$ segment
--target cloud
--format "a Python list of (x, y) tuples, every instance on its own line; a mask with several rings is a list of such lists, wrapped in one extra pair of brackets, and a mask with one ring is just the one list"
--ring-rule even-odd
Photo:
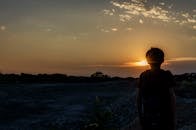
[(107, 15), (113, 16), (115, 11), (114, 9), (110, 10), (104, 9), (103, 12), (106, 16)]
[[(37, 23), (38, 24), (32, 23), (30, 24), (33, 26), (35, 26), (41, 30), (39, 31), (50, 32), (56, 32), (57, 30), (55, 25), (51, 24), (45, 24), (47, 23), (43, 24)], [(37, 21), (36, 20), (36, 22), (37, 22)]]
[[(124, 14), (121, 14), (120, 16), (122, 20), (123, 16), (125, 18), (130, 18), (126, 20), (131, 20), (129, 19), (135, 16), (143, 16), (147, 18), (151, 18), (156, 19), (163, 21), (168, 21), (172, 19), (171, 17), (170, 19), (169, 13), (168, 11), (161, 8), (162, 7), (155, 6), (150, 9), (151, 10), (146, 9), (144, 2), (137, 0), (133, 0), (135, 1), (131, 0), (133, 1), (129, 3), (127, 2), (122, 2), (124, 3), (116, 2), (112, 1), (111, 3), (112, 5), (121, 9), (124, 10)], [(123, 20), (125, 20), (124, 18)]]
[(146, 17), (160, 20), (164, 22), (169, 22), (172, 18), (173, 17), (169, 16), (169, 12), (167, 10), (161, 9), (163, 8), (156, 6), (158, 7), (154, 7), (152, 8), (148, 11), (143, 12), (143, 15)]
[(97, 67), (111, 68), (119, 68), (130, 67), (130, 65), (126, 64), (118, 64), (114, 65), (106, 64), (96, 64), (92, 65), (85, 65), (88, 67), (94, 67), (92, 68)]
[(179, 58), (173, 58), (166, 61), (170, 62), (183, 61), (196, 61), (196, 57), (177, 57)]
[(102, 28), (101, 31), (102, 32), (109, 33), (110, 31), (106, 29)]
[[(171, 63), (169, 62), (181, 62), (192, 61), (196, 61), (196, 57), (176, 57), (178, 58), (173, 58), (165, 61), (163, 64), (166, 65)], [(148, 65), (149, 64), (145, 61), (147, 60), (140, 60), (142, 61), (131, 62), (127, 62), (121, 65), (118, 65), (118, 67), (137, 67), (135, 66), (139, 67), (137, 66), (143, 66), (143, 67)]]
[[(110, 14), (114, 15), (116, 13), (122, 23), (123, 22), (134, 21), (136, 18), (141, 19), (147, 18), (149, 19), (158, 20), (162, 22), (168, 22), (183, 26), (189, 26), (189, 28), (193, 28), (191, 27), (195, 26), (196, 20), (196, 14), (195, 16), (196, 9), (194, 9), (190, 12), (184, 11), (183, 10), (179, 11), (175, 11), (175, 9), (170, 9), (173, 8), (173, 3), (167, 3), (161, 2), (157, 4), (153, 4), (152, 1), (142, 0), (129, 0), (129, 2), (124, 2), (115, 0), (110, 2), (118, 11), (106, 10), (105, 9), (105, 14), (112, 15)], [(139, 23), (142, 24), (141, 20), (139, 20)]]
[(195, 26), (194, 24), (193, 29), (196, 30), (196, 25)]
[(125, 29), (128, 31), (132, 31), (134, 29), (130, 27), (129, 27)]
[(53, 30), (51, 28), (47, 28), (46, 31), (47, 32), (51, 32)]
[(189, 19), (186, 20), (190, 23), (196, 23), (196, 20), (194, 19), (187, 18)]
[(0, 25), (0, 29), (3, 31), (4, 31), (6, 30), (6, 26), (2, 25), (1, 27)]
[(111, 28), (111, 30), (115, 32), (119, 30), (116, 28)]
[(163, 6), (166, 4), (163, 2), (158, 3)]
[(143, 24), (144, 23), (142, 19), (140, 19), (139, 22), (141, 24)]
[[(187, 12), (181, 13), (181, 18), (179, 19), (180, 18), (177, 19), (176, 17), (176, 20), (179, 20), (175, 22), (178, 23), (181, 25), (186, 25), (187, 24), (192, 25), (196, 23), (196, 15), (191, 15), (190, 13)], [(194, 11), (193, 10), (193, 12), (194, 12)], [(194, 28), (193, 27), (193, 29), (194, 29)]]
[(189, 17), (189, 13), (182, 13), (182, 15), (181, 13), (182, 17), (187, 18)]
[(125, 22), (131, 20), (132, 18), (130, 15), (126, 14), (121, 14), (119, 15), (120, 19), (121, 22)]
[(191, 39), (192, 40), (196, 41), (196, 36), (192, 36)]
[[(140, 75), (139, 74), (147, 69), (149, 69), (149, 65), (148, 65), (143, 61), (131, 61), (133, 62), (128, 62), (116, 64), (95, 64), (87, 65), (83, 66), (86, 67), (97, 70), (106, 71), (116, 72), (118, 74), (123, 74), (130, 75), (130, 73), (136, 76)], [(189, 72), (193, 72), (194, 69), (195, 71), (195, 67), (193, 63), (194, 62), (196, 62), (196, 57), (176, 57), (178, 58), (174, 58), (167, 60), (163, 63), (163, 67), (164, 69), (168, 69), (175, 73), (182, 73)]]

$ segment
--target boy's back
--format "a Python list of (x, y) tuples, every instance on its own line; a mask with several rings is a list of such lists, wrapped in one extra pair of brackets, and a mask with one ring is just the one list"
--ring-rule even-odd
[(143, 96), (147, 98), (147, 97), (151, 97), (156, 96), (158, 98), (160, 98), (166, 101), (168, 101), (169, 93), (169, 89), (173, 87), (174, 86), (174, 82), (172, 74), (171, 75), (170, 71), (165, 71), (161, 69), (156, 71), (148, 70), (146, 71), (141, 74), (140, 79), (139, 86), (138, 86), (141, 90)]
[(170, 121), (172, 118), (172, 109), (171, 102), (170, 87), (171, 89), (174, 85), (173, 77), (171, 73), (169, 71), (165, 71), (160, 69), (161, 70), (154, 71), (148, 70), (142, 73), (140, 77), (139, 86), (138, 86), (140, 90), (141, 94), (142, 107), (143, 107), (142, 117), (145, 123), (153, 125), (158, 125), (153, 127), (160, 127), (167, 126)]
[(139, 80), (137, 97), (138, 109), (140, 117), (141, 124), (144, 130), (174, 130), (175, 128), (175, 97), (174, 93), (173, 88), (175, 84), (174, 81), (173, 76), (170, 71), (165, 71), (160, 68), (161, 64), (164, 60), (164, 54), (161, 49), (156, 48), (152, 48), (146, 53), (146, 57), (151, 68), (150, 70), (147, 70), (140, 75), (140, 79)]

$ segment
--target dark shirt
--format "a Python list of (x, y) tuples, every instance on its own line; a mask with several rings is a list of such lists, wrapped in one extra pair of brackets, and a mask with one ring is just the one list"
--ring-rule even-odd
[(170, 71), (165, 71), (161, 69), (159, 70), (154, 71), (152, 70), (147, 70), (140, 75), (139, 83), (138, 88), (140, 89), (140, 93), (142, 106), (142, 115), (144, 123), (152, 124), (153, 122), (154, 121), (161, 126), (160, 124), (164, 122), (165, 123), (161, 125), (166, 125), (170, 120), (172, 115), (171, 96), (170, 91), (169, 89), (174, 87), (175, 86), (175, 82), (174, 81), (173, 76)]

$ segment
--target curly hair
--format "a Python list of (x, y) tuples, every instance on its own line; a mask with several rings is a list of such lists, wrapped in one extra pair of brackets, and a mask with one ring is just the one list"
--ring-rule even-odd
[(161, 49), (157, 48), (152, 48), (146, 52), (146, 58), (149, 64), (160, 64), (164, 62), (164, 53)]

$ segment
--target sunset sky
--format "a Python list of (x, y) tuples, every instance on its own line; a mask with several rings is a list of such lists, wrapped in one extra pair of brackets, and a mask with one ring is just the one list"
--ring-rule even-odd
[(83, 75), (87, 76), (97, 71), (101, 71), (112, 76), (121, 76), (125, 77), (129, 76), (138, 77), (141, 72), (149, 67), (137, 63), (145, 59), (145, 52), (151, 47), (159, 47), (163, 49), (165, 53), (165, 64), (163, 64), (163, 68), (171, 70), (173, 74), (178, 74), (188, 72), (196, 72), (196, 0), (107, 0), (0, 0), (0, 73), (31, 73), (35, 74), (40, 73), (61, 73), (71, 75)]

